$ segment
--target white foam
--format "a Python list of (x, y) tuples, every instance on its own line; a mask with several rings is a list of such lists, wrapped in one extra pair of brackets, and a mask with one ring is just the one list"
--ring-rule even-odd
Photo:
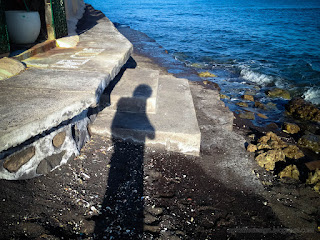
[(320, 88), (313, 87), (313, 88), (308, 89), (303, 95), (304, 99), (311, 102), (311, 103), (316, 104), (320, 104)]
[(273, 78), (270, 76), (256, 72), (253, 71), (248, 68), (249, 67), (242, 66), (242, 71), (241, 69), (240, 74), (245, 80), (253, 82), (264, 85), (269, 83), (273, 82)]

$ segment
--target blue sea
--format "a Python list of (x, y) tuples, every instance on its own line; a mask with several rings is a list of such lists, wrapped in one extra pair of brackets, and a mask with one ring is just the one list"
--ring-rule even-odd
[(289, 90), (293, 96), (301, 96), (312, 103), (320, 104), (320, 0), (137, 0), (133, 1), (125, 0), (87, 0), (85, 1), (103, 12), (111, 21), (130, 26), (132, 28), (143, 32), (155, 40), (166, 49), (173, 57), (191, 67), (208, 70), (214, 73), (219, 77), (211, 80), (220, 83), (224, 92), (232, 98), (234, 89), (239, 88), (239, 84), (257, 85), (261, 88), (275, 86)]

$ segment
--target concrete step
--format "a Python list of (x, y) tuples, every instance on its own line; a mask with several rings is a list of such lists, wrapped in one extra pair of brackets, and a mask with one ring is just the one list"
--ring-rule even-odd
[(110, 105), (109, 110), (112, 110), (124, 112), (141, 112), (156, 113), (156, 104), (158, 88), (159, 71), (145, 68), (138, 69), (127, 69), (124, 73), (120, 80), (114, 87), (110, 95)]
[[(179, 79), (169, 75), (159, 76), (157, 95), (157, 103), (155, 113), (145, 112), (131, 112), (115, 111), (107, 107), (99, 113), (95, 121), (90, 127), (92, 133), (105, 136), (112, 138), (118, 138), (130, 140), (137, 142), (144, 143), (148, 146), (158, 146), (170, 151), (180, 152), (186, 154), (195, 155), (199, 155), (200, 149), (200, 144), (201, 136), (190, 90), (188, 80), (184, 79)], [(118, 107), (130, 101), (131, 93), (118, 100)], [(128, 74), (133, 72), (138, 70), (131, 70)], [(149, 85), (154, 93), (155, 90)], [(146, 105), (148, 100), (143, 103)]]

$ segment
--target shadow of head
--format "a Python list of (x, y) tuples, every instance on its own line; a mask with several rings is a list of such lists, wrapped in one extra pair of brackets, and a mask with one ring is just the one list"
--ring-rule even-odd
[(133, 93), (133, 96), (136, 97), (141, 97), (148, 98), (152, 95), (152, 91), (151, 87), (145, 84), (142, 84), (137, 87), (136, 88)]

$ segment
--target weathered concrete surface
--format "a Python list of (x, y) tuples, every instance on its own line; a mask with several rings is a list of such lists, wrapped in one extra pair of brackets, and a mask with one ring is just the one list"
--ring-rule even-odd
[[(99, 18), (99, 22), (96, 21), (97, 16), (96, 11), (88, 6), (83, 21), (89, 20), (84, 26), (80, 27), (81, 33), (79, 37), (81, 46), (69, 49), (56, 48), (29, 58), (23, 61), (29, 68), (29, 69), (14, 77), (0, 82), (0, 113), (2, 117), (0, 123), (0, 152), (9, 148), (19, 145), (30, 138), (59, 125), (63, 121), (70, 119), (87, 109), (91, 106), (95, 106), (99, 99), (101, 94), (111, 80), (117, 75), (121, 68), (129, 58), (132, 51), (132, 44), (118, 32), (111, 22), (100, 12)], [(90, 39), (90, 42), (82, 43), (83, 39)], [(95, 27), (91, 25), (92, 21), (95, 22)], [(105, 36), (109, 36), (107, 42)]]
[[(90, 128), (92, 133), (112, 137), (124, 139), (129, 139), (138, 142), (143, 142), (147, 145), (154, 145), (163, 146), (170, 151), (180, 152), (193, 155), (199, 155), (200, 149), (200, 140), (201, 136), (196, 116), (188, 81), (185, 79), (179, 79), (169, 75), (161, 75), (159, 78), (159, 85), (158, 87), (153, 84), (148, 85), (153, 92), (157, 91), (156, 112), (145, 112), (141, 111), (137, 112), (120, 111), (123, 109), (122, 104), (126, 105), (132, 98), (128, 97), (133, 95), (137, 84), (127, 84), (132, 88), (125, 88), (126, 92), (125, 97), (118, 99), (117, 103), (118, 111), (107, 108), (100, 112), (97, 118)], [(153, 83), (149, 78), (150, 74), (146, 74), (146, 72), (154, 73), (154, 70), (138, 69), (127, 70), (131, 77), (134, 75), (138, 83), (142, 82), (147, 85), (148, 80)], [(125, 73), (120, 81), (126, 82), (134, 79), (127, 78)], [(111, 92), (111, 100), (113, 93)]]
[[(114, 87), (110, 96), (110, 109), (123, 111), (130, 112), (141, 112), (156, 113), (156, 102), (157, 98), (158, 88), (159, 71), (151, 70), (146, 68), (144, 69), (139, 69), (138, 71), (133, 69), (127, 69), (124, 73), (120, 80)], [(150, 92), (144, 89), (141, 91), (134, 94), (132, 90), (137, 89), (141, 85), (145, 85), (149, 86), (153, 90)], [(118, 101), (122, 98), (128, 100), (120, 106), (117, 106)]]
[(9, 58), (5, 57), (0, 59), (0, 81), (11, 77), (19, 73), (25, 69), (25, 66), (20, 62), (16, 60)]

